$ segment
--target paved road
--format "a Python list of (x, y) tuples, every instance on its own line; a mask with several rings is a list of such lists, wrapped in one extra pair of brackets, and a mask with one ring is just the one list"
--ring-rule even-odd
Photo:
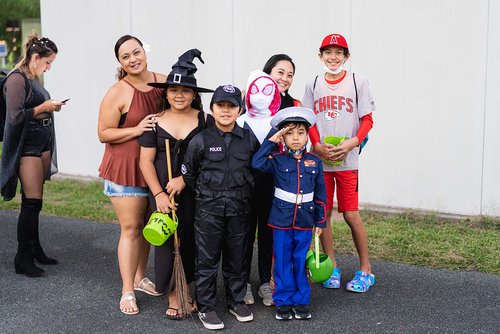
[[(14, 273), (13, 263), (16, 247), (16, 225), (17, 213), (9, 211), (0, 211), (0, 333), (142, 333), (208, 333), (196, 317), (183, 321), (168, 320), (163, 314), (166, 307), (166, 297), (152, 297), (142, 294), (137, 294), (140, 313), (136, 316), (126, 316), (119, 312), (120, 285), (116, 255), (116, 247), (119, 230), (117, 225), (80, 220), (45, 216), (41, 218), (42, 241), (48, 253), (61, 261), (57, 266), (46, 266), (46, 277), (30, 278)], [(500, 277), (474, 272), (439, 270), (374, 260), (372, 264), (377, 276), (377, 284), (366, 294), (354, 294), (343, 290), (328, 290), (315, 285), (312, 290), (313, 320), (281, 322), (274, 319), (274, 309), (263, 306), (257, 296), (257, 303), (251, 307), (256, 318), (253, 322), (240, 324), (225, 310), (221, 284), (218, 293), (219, 312), (226, 325), (225, 333), (432, 333), (500, 333)], [(344, 285), (355, 270), (356, 260), (352, 255), (340, 255), (339, 260), (345, 275), (342, 279)], [(255, 269), (251, 279), (257, 287), (257, 277)]]

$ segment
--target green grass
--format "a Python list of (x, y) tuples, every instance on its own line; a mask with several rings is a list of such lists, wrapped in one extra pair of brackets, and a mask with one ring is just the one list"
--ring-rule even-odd
[[(44, 197), (42, 214), (76, 218), (104, 222), (116, 222), (116, 216), (109, 200), (103, 193), (103, 185), (102, 181), (95, 181), (89, 182), (73, 180), (55, 180), (46, 183), (44, 189)], [(0, 201), (0, 209), (11, 210), (19, 210), (20, 206), (20, 195), (17, 195), (11, 202)]]
[[(435, 268), (443, 268), (485, 272), (500, 276), (500, 219), (477, 217), (467, 219), (455, 220), (441, 218), (436, 215), (407, 212), (399, 214), (384, 214), (364, 210), (361, 214), (367, 230), (370, 256), (373, 259), (379, 259)], [(340, 221), (332, 224), (336, 252), (356, 254), (350, 231), (346, 223)]]
[[(387, 214), (364, 210), (360, 213), (366, 225), (368, 235), (370, 255), (371, 259), (377, 259), (431, 267), (476, 271), (500, 275), (500, 218), (474, 217), (466, 219), (446, 219), (430, 214), (422, 214), (410, 211), (399, 214)], [(58, 179), (47, 183), (45, 187), (44, 204), (42, 214), (76, 218), (102, 222), (116, 222), (116, 216), (108, 199), (102, 192), (102, 181), (88, 182)], [(332, 224), (336, 253), (356, 254), (349, 229), (346, 223), (340, 218)], [(20, 200), (19, 194), (15, 199), (9, 202), (0, 201), (0, 210), (19, 210)]]

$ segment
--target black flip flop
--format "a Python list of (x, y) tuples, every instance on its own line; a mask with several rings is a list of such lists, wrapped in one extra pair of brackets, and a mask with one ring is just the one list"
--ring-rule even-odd
[(188, 303), (191, 305), (192, 309), (191, 308), (191, 313), (195, 314), (199, 312), (197, 306), (197, 304), (195, 300), (192, 300), (192, 301)]
[(168, 306), (167, 311), (170, 310), (174, 310), (176, 313), (176, 315), (171, 315), (166, 313), (167, 318), (171, 320), (179, 320), (183, 318), (181, 317), (180, 317), (178, 313), (178, 309), (177, 308), (169, 307)]

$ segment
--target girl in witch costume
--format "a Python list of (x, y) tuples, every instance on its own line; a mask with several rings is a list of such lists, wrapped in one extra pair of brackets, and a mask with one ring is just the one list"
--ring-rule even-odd
[(40, 83), (39, 78), (42, 74), (49, 70), (56, 57), (58, 50), (54, 42), (46, 38), (38, 38), (36, 34), (29, 37), (25, 45), (23, 58), (5, 80), (3, 94), (6, 108), (5, 113), (1, 118), (5, 120), (5, 129), (2, 125), (3, 139), (3, 146), (0, 177), (1, 193), (5, 200), (11, 200), (15, 195), (18, 179), (21, 184), (22, 199), (17, 231), (18, 249), (14, 262), (16, 273), (33, 277), (42, 275), (45, 271), (34, 264), (34, 260), (41, 264), (53, 265), (59, 263), (55, 259), (48, 257), (41, 247), (39, 237), (39, 214), (42, 207), (44, 181), (57, 171), (53, 117), (53, 112), (59, 112), (64, 103), (60, 101), (51, 99), (49, 94)]
[(142, 133), (152, 131), (155, 125), (154, 114), (158, 110), (162, 89), (147, 86), (148, 82), (165, 80), (165, 76), (148, 70), (146, 53), (139, 38), (125, 34), (116, 43), (114, 49), (116, 57), (121, 66), (118, 71), (117, 81), (108, 91), (101, 102), (99, 113), (98, 128), (99, 140), (106, 144), (102, 162), (99, 168), (99, 174), (104, 180), (104, 193), (110, 198), (120, 223), (120, 237), (118, 245), (118, 260), (122, 282), (122, 296), (120, 302), (120, 310), (125, 314), (131, 315), (139, 313), (134, 291), (140, 291), (153, 296), (160, 296), (154, 285), (146, 276), (146, 268), (149, 251), (149, 243), (142, 237), (142, 229), (148, 217), (148, 188), (139, 167), (140, 146), (137, 139)]
[[(197, 69), (193, 62), (195, 56), (203, 63), (200, 50), (192, 49), (181, 55), (164, 83), (150, 83), (148, 85), (163, 89), (161, 112), (155, 115), (156, 125), (155, 130), (143, 133), (139, 139), (141, 147), (140, 164), (141, 170), (150, 190), (149, 198), (152, 209), (168, 214), (172, 209), (176, 210), (179, 223), (177, 230), (180, 242), (180, 251), (187, 283), (191, 283), (194, 279), (195, 259), (194, 224), (195, 204), (195, 194), (192, 189), (186, 188), (181, 173), (181, 166), (189, 143), (193, 137), (208, 125), (213, 125), (213, 117), (203, 112), (201, 101), (199, 93), (213, 91), (209, 89), (198, 87), (194, 75)], [(168, 293), (169, 306), (166, 312), (168, 319), (179, 319), (185, 315), (178, 313), (179, 303), (171, 282), (172, 278), (174, 258), (174, 238), (170, 238), (161, 246), (155, 247), (155, 278), (157, 292)], [(168, 182), (168, 176), (166, 162), (166, 149), (171, 150), (173, 179)], [(173, 196), (178, 207), (174, 207), (171, 203)], [(165, 139), (169, 139), (170, 147), (166, 148)]]
[[(267, 226), (267, 222), (272, 203), (272, 198), (274, 182), (271, 174), (262, 173), (256, 176), (254, 195), (252, 199), (252, 211), (249, 218), (251, 232), (246, 249), (245, 261), (248, 272), (245, 300), (246, 304), (253, 304), (254, 300), (249, 279), (256, 229), (258, 225), (258, 263), (260, 283), (258, 292), (267, 307), (272, 305), (272, 290), (270, 285), (272, 256), (272, 230)], [(256, 70), (250, 74), (245, 96), (246, 113), (237, 118), (238, 125), (251, 131), (261, 143), (275, 132), (270, 125), (270, 121), (280, 108), (280, 92), (277, 84), (271, 76), (260, 70)]]

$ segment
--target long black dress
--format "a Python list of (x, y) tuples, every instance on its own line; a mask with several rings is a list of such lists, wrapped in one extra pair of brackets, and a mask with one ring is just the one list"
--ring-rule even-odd
[[(156, 125), (156, 131), (145, 132), (139, 139), (140, 145), (144, 147), (155, 147), (157, 150), (154, 163), (158, 178), (161, 185), (164, 191), (168, 180), (168, 173), (166, 161), (165, 139), (169, 139), (170, 143), (170, 153), (172, 161), (172, 173), (174, 178), (182, 175), (181, 172), (181, 166), (189, 143), (193, 137), (206, 127), (213, 125), (213, 119), (211, 115), (206, 115), (202, 110), (198, 114), (198, 126), (189, 133), (184, 139), (178, 140), (162, 128)], [(176, 213), (179, 223), (177, 231), (180, 242), (180, 251), (188, 284), (194, 280), (195, 262), (194, 222), (195, 208), (195, 192), (186, 186), (178, 197), (177, 195), (175, 199), (178, 205)], [(173, 268), (174, 258), (174, 238), (170, 237), (162, 246), (155, 247), (154, 263), (156, 291), (164, 293), (169, 291)], [(150, 192), (149, 197), (150, 204), (152, 209), (156, 211), (156, 201)]]

